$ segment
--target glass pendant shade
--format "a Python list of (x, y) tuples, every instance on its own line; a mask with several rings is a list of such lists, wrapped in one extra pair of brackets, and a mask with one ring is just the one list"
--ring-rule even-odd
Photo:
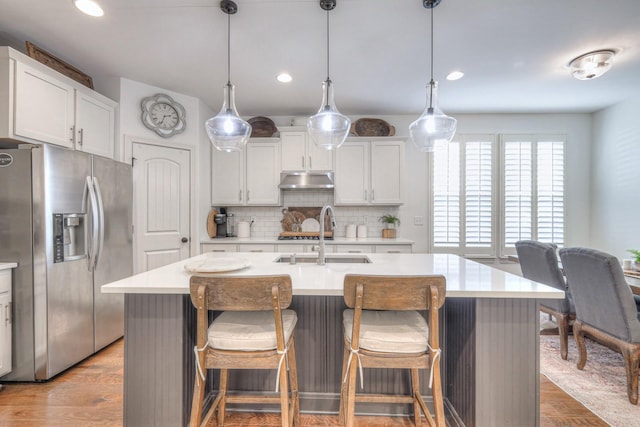
[(409, 133), (412, 141), (419, 151), (426, 152), (432, 152), (437, 144), (450, 142), (456, 132), (457, 120), (447, 115), (438, 107), (437, 100), (437, 83), (432, 80), (428, 87), (426, 108), (420, 117), (409, 126)]
[(219, 114), (205, 121), (205, 129), (214, 147), (220, 151), (229, 152), (240, 151), (246, 144), (252, 130), (251, 125), (239, 116), (235, 106), (234, 87), (231, 83), (227, 83), (224, 88), (224, 102)]
[(333, 93), (333, 86), (331, 80), (327, 79), (323, 84), (323, 97), (321, 106), (318, 112), (307, 120), (307, 130), (313, 141), (319, 147), (328, 150), (337, 149), (343, 144), (350, 130), (351, 121), (348, 117), (341, 114), (337, 109), (335, 105)]

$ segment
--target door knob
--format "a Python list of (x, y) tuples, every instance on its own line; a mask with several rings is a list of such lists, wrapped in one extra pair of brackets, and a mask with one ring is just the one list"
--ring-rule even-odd
[(186, 237), (183, 237), (181, 240), (182, 243), (186, 243), (190, 240)]

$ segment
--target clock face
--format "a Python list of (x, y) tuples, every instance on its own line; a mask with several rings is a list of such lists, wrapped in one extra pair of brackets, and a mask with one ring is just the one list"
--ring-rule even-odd
[(175, 127), (178, 122), (178, 112), (173, 107), (168, 104), (164, 103), (157, 103), (152, 106), (150, 110), (150, 118), (159, 128), (164, 129), (171, 129)]
[(162, 137), (167, 138), (184, 131), (186, 127), (185, 115), (186, 115), (184, 107), (169, 96), (165, 94), (158, 94), (144, 98), (141, 102), (142, 115), (141, 116), (142, 122), (146, 127)]

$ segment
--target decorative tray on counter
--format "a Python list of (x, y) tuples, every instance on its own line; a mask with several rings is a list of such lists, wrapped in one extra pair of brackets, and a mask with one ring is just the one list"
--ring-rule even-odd
[(206, 258), (187, 262), (184, 266), (185, 270), (190, 273), (201, 274), (206, 274), (224, 272), (239, 270), (250, 266), (250, 262), (243, 258), (224, 256), (226, 257), (208, 256)]

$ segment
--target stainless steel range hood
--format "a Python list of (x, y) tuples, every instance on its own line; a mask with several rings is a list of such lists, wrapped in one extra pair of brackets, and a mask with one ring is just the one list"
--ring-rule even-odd
[(303, 189), (333, 189), (334, 187), (333, 172), (315, 172), (311, 173), (299, 172), (283, 172), (280, 177), (281, 179), (279, 186), (280, 189), (296, 190)]

